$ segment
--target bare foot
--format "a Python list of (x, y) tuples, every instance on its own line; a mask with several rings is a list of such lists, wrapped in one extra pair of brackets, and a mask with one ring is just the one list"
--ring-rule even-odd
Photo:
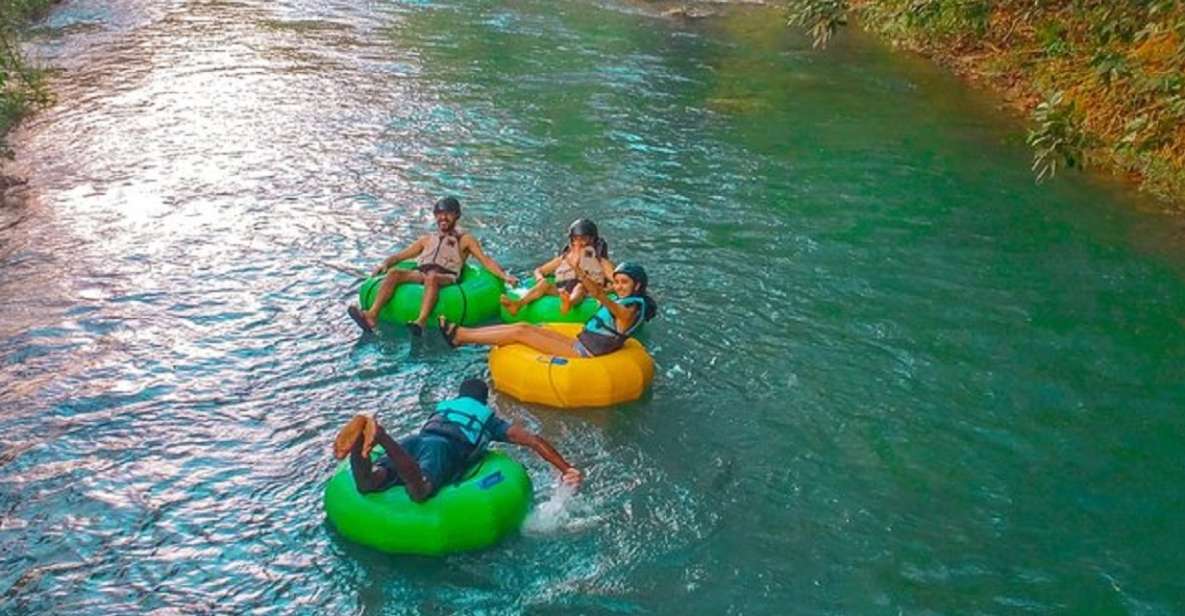
[(362, 432), (363, 441), (362, 456), (369, 457), (375, 443), (377, 432), (379, 428), (375, 418), (371, 416), (366, 416)]
[(505, 307), (510, 315), (515, 316), (521, 307), (521, 303), (518, 301), (512, 300), (506, 295), (504, 294), (500, 296), (499, 300), (502, 306)]
[(340, 460), (348, 456), (353, 446), (360, 436), (365, 430), (368, 418), (362, 415), (356, 415), (345, 425), (336, 437), (333, 448), (335, 458)]

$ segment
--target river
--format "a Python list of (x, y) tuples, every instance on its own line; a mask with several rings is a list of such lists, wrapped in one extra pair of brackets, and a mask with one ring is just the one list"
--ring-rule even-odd
[[(36, 29), (28, 50), (53, 67), (57, 105), (27, 120), (13, 136), (17, 172), (30, 180), (19, 200), (0, 209), (0, 613), (84, 613), (1002, 613), (1035, 612), (1169, 614), (1185, 606), (1185, 463), (1185, 224), (1116, 183), (1075, 173), (1035, 186), (1021, 127), (989, 98), (919, 60), (849, 32), (820, 52), (769, 9), (692, 22), (663, 19), (635, 5), (592, 1), (66, 0)], [(342, 266), (369, 268), (429, 227), (431, 202), (445, 193), (461, 197), (465, 224), (497, 259), (522, 276), (557, 249), (568, 221), (583, 215), (597, 220), (616, 258), (644, 262), (662, 311), (643, 336), (659, 367), (651, 393), (639, 402), (600, 411), (559, 412), (496, 397), (499, 411), (540, 431), (588, 474), (583, 490), (564, 509), (490, 550), (440, 559), (393, 557), (348, 544), (326, 524), (321, 503), (334, 433), (355, 411), (376, 409), (393, 432), (412, 429), (464, 376), (486, 374), (485, 350), (449, 351), (435, 335), (412, 341), (399, 327), (365, 340), (344, 313), (358, 283)], [(554, 473), (523, 450), (540, 504), (554, 496)]]

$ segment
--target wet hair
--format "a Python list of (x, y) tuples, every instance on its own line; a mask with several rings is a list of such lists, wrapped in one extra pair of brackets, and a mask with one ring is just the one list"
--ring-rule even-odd
[(470, 378), (461, 383), (459, 389), (459, 395), (463, 397), (468, 397), (486, 405), (488, 398), (488, 388), (486, 384), (482, 379)]

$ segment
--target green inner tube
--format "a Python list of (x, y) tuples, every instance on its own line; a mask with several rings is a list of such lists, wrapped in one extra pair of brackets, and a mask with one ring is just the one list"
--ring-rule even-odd
[[(579, 304), (572, 306), (567, 314), (561, 313), (561, 301), (557, 295), (546, 295), (522, 307), (514, 316), (503, 306), (499, 305), (499, 315), (504, 323), (522, 322), (535, 323), (565, 322), (574, 323), (583, 323), (589, 320), (597, 311), (600, 303), (587, 295)], [(519, 299), (536, 283), (533, 278), (523, 287), (507, 290), (506, 294), (512, 299)], [(554, 285), (554, 277), (549, 276), (547, 280)], [(617, 296), (610, 294), (611, 299)]]
[[(437, 315), (443, 314), (451, 322), (467, 325), (474, 325), (494, 319), (498, 313), (500, 296), (503, 289), (503, 282), (487, 270), (477, 265), (466, 263), (463, 269), (458, 283), (441, 288), (437, 302), (426, 325), (433, 327), (437, 326)], [(392, 323), (405, 323), (414, 320), (418, 317), (424, 290), (421, 283), (403, 283), (398, 286), (392, 298), (379, 313), (380, 320)], [(365, 310), (371, 308), (384, 276), (368, 278), (361, 286), (359, 292), (359, 304)], [(414, 269), (416, 262), (409, 260), (398, 263), (397, 268), (407, 270)]]
[[(440, 555), (489, 547), (519, 528), (528, 510), (532, 495), (531, 483), (524, 466), (501, 452), (490, 451), (455, 483), (444, 488), (424, 503), (414, 503), (401, 485), (384, 491), (364, 494), (358, 492), (347, 460), (341, 463), (326, 487), (324, 502), (327, 517), (341, 535), (351, 541), (389, 553), (431, 555)], [(376, 460), (382, 453), (381, 447), (376, 447), (371, 457)]]

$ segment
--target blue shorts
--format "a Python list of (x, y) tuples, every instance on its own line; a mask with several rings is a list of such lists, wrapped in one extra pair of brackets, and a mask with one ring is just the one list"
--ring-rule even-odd
[[(419, 433), (402, 438), (399, 443), (413, 459), (417, 461), (425, 477), (431, 484), (433, 493), (451, 482), (464, 471), (469, 452), (467, 447), (453, 439), (433, 434)], [(393, 463), (388, 456), (384, 455), (375, 464), (386, 468), (386, 479), (381, 489), (404, 483), (396, 471)]]

